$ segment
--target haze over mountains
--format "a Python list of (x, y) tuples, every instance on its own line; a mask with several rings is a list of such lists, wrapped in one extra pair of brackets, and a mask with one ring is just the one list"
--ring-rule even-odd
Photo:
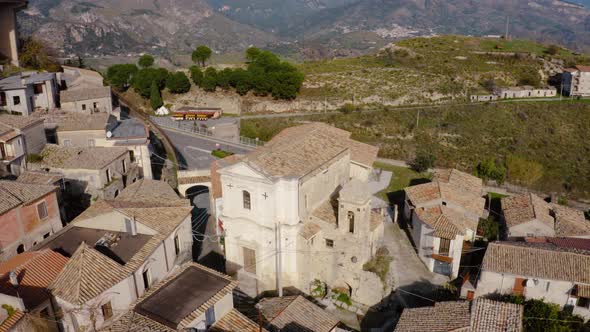
[[(163, 55), (189, 53), (197, 44), (208, 44), (218, 53), (241, 51), (251, 45), (269, 48), (284, 54), (299, 54), (303, 51), (312, 57), (367, 53), (402, 37), (449, 33), (472, 35), (504, 34), (507, 14), (510, 22), (510, 35), (549, 43), (554, 42), (579, 50), (590, 49), (590, 10), (574, 3), (554, 0), (457, 0), (453, 1), (439, 0), (118, 0), (30, 0), (28, 9), (22, 13), (21, 29), (25, 35), (32, 34), (47, 41), (64, 55), (80, 54), (95, 55), (125, 54), (129, 52), (150, 52)], [(590, 0), (578, 0), (574, 2), (589, 4)]]

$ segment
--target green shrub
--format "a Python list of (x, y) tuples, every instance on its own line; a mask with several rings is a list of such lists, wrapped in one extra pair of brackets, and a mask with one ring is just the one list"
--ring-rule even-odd
[(391, 261), (393, 261), (393, 257), (386, 255), (375, 255), (370, 261), (366, 262), (363, 266), (363, 270), (366, 271), (375, 273), (381, 280), (385, 286), (387, 282), (387, 275), (389, 271)]
[(485, 219), (483, 218), (479, 219), (478, 229), (478, 233), (481, 233), (489, 242), (497, 240), (500, 232), (500, 227), (497, 221), (491, 216)]
[(220, 150), (213, 150), (211, 153), (213, 156), (218, 158), (222, 159), (229, 156), (233, 155), (234, 153), (228, 151)]
[(493, 159), (489, 158), (479, 163), (476, 168), (476, 175), (481, 178), (485, 180), (493, 180), (500, 184), (504, 183), (506, 176), (506, 169), (503, 165), (496, 163)]
[(172, 73), (166, 78), (166, 88), (172, 93), (178, 94), (185, 93), (189, 91), (191, 86), (190, 82), (188, 78), (184, 72), (178, 72)]
[(203, 79), (204, 76), (202, 70), (197, 66), (191, 66), (190, 69), (191, 75), (191, 79), (195, 85), (200, 86), (201, 86)]
[(147, 68), (152, 66), (154, 63), (154, 57), (148, 54), (145, 54), (141, 56), (138, 61), (138, 65), (143, 68)]
[(140, 70), (133, 76), (132, 85), (135, 91), (145, 98), (150, 97), (151, 93), (151, 89), (152, 83), (155, 83), (159, 90), (162, 90), (165, 86), (166, 79), (168, 78), (169, 74), (167, 70), (163, 68), (144, 68)]
[(411, 163), (411, 168), (417, 172), (424, 172), (433, 167), (435, 163), (436, 159), (436, 158), (432, 153), (424, 151), (419, 151), (414, 159)]
[(151, 85), (150, 100), (150, 104), (153, 110), (157, 110), (159, 108), (163, 105), (162, 97), (161, 96), (160, 91), (155, 81), (153, 81)]
[(533, 184), (543, 177), (543, 167), (541, 164), (531, 161), (525, 159), (521, 157), (513, 155), (508, 155), (506, 160), (506, 164), (508, 171), (508, 176), (511, 181), (521, 184), (526, 185), (531, 185)]
[(26, 158), (27, 162), (34, 163), (38, 163), (42, 161), (43, 160), (43, 156), (39, 154), (30, 153), (32, 154), (28, 154)]
[(7, 311), (8, 317), (9, 318), (13, 316), (16, 312), (16, 309), (10, 305), (8, 304), (2, 304), (1, 307), (5, 310)]

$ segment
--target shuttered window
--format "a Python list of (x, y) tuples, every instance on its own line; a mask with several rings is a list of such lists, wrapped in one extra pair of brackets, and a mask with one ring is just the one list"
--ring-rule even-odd
[(249, 273), (256, 274), (256, 255), (255, 250), (248, 248), (243, 247), (243, 260), (244, 270)]

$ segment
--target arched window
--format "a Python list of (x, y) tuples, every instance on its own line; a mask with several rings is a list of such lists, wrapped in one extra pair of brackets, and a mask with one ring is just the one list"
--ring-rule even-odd
[(355, 219), (354, 212), (350, 211), (348, 213), (349, 231), (350, 233), (354, 233), (354, 223)]
[(17, 254), (23, 253), (25, 250), (25, 248), (23, 244), (20, 244), (17, 248)]
[(249, 192), (244, 190), (243, 193), (243, 205), (244, 209), (250, 210), (251, 208), (251, 197)]

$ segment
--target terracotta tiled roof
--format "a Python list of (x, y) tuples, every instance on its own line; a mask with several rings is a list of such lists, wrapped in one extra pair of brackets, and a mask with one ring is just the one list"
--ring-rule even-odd
[(437, 170), (434, 178), (432, 182), (404, 188), (407, 197), (415, 207), (420, 207), (434, 201), (452, 202), (454, 204), (460, 206), (474, 214), (481, 217), (483, 214), (485, 206), (485, 200), (482, 196), (482, 180), (474, 177), (466, 173), (451, 169)]
[(306, 331), (323, 332), (328, 332), (338, 325), (339, 321), (334, 317), (323, 309), (301, 296), (288, 296), (281, 298), (265, 298), (259, 301), (262, 313), (266, 320), (273, 328), (278, 329), (284, 332), (302, 332)]
[(312, 123), (285, 129), (265, 145), (246, 155), (242, 160), (253, 168), (268, 176), (277, 177), (302, 177), (343, 154), (349, 151), (351, 156), (351, 160), (367, 166), (371, 167), (377, 155), (377, 148), (360, 142), (355, 142), (350, 139), (350, 133), (323, 123)]
[(566, 248), (570, 248), (589, 251), (590, 253), (590, 239), (574, 238), (547, 238), (546, 241), (555, 245), (559, 247)]
[(64, 178), (63, 174), (56, 173), (52, 173), (40, 171), (26, 171), (19, 176), (17, 180), (19, 182), (32, 184), (51, 185)]
[(576, 285), (576, 295), (579, 297), (590, 298), (590, 285)]
[(160, 323), (138, 312), (134, 309), (122, 316), (122, 318), (111, 325), (110, 327), (103, 329), (103, 331), (115, 332), (132, 331), (162, 331), (166, 332), (171, 331), (183, 331), (196, 319), (205, 313), (207, 309), (212, 307), (225, 296), (233, 291), (238, 283), (230, 278), (230, 277), (196, 263), (186, 263), (171, 275), (160, 282), (156, 286), (151, 288), (139, 299), (130, 307), (134, 308), (141, 303), (157, 292), (179, 276), (187, 269), (192, 267), (200, 269), (230, 282), (219, 291), (197, 308), (196, 308), (188, 315), (184, 318), (176, 329)]
[(555, 235), (563, 237), (572, 236), (585, 236), (590, 235), (590, 221), (586, 220), (582, 211), (561, 205), (548, 203), (536, 195), (531, 193), (515, 196), (502, 198), (501, 202), (505, 221), (508, 226), (511, 227), (535, 220), (539, 220), (551, 228), (555, 230)]
[(261, 329), (258, 324), (249, 319), (245, 316), (235, 309), (232, 310), (215, 323), (209, 330), (209, 332), (260, 332), (258, 331), (269, 332), (263, 328)]
[[(189, 200), (185, 199), (181, 199), (168, 183), (162, 181), (147, 179), (141, 179), (125, 188), (114, 201), (117, 202), (139, 202), (143, 203), (143, 206), (162, 207), (171, 206), (189, 206), (190, 204)], [(124, 207), (125, 205), (122, 204), (118, 206)], [(133, 205), (126, 205), (133, 208)]]
[(192, 177), (182, 177), (178, 178), (178, 184), (187, 184), (200, 183), (209, 182), (211, 181), (211, 177), (209, 176), (196, 176)]
[(0, 215), (22, 204), (27, 204), (37, 200), (42, 197), (52, 192), (57, 190), (57, 187), (48, 185), (36, 185), (13, 181), (0, 180)]
[(321, 203), (316, 209), (312, 211), (312, 215), (317, 218), (327, 223), (336, 225), (337, 222), (338, 214), (338, 203), (336, 200), (328, 199)]
[(576, 65), (575, 68), (580, 71), (583, 72), (590, 72), (590, 66), (578, 65)]
[(471, 312), (471, 332), (520, 332), (523, 330), (522, 321), (524, 307), (521, 305), (510, 303), (501, 302), (483, 298), (477, 298), (473, 304)]
[(469, 327), (470, 323), (469, 302), (465, 301), (458, 301), (456, 302), (438, 302), (432, 307), (425, 307), (410, 309), (404, 309), (395, 329), (395, 332), (446, 332)]
[(384, 218), (380, 213), (374, 212), (372, 210), (370, 218), (370, 230), (373, 231), (383, 224)]
[(14, 129), (17, 129), (21, 130), (26, 128), (32, 125), (38, 124), (42, 124), (43, 120), (38, 118), (15, 115), (0, 114), (0, 123)]
[(321, 227), (315, 223), (311, 221), (309, 221), (304, 223), (303, 227), (299, 230), (299, 235), (300, 235), (306, 240), (308, 240), (321, 231)]
[(467, 217), (463, 213), (442, 205), (426, 208), (417, 208), (415, 211), (419, 219), (431, 227), (435, 230), (435, 236), (448, 239), (454, 239), (458, 235), (465, 235), (467, 230), (476, 231), (477, 227), (478, 221), (472, 218)]
[(544, 279), (568, 281), (585, 284), (590, 284), (590, 253), (579, 253), (567, 251), (555, 247), (545, 246), (541, 246), (529, 243), (507, 242), (494, 242), (489, 245), (484, 257), (482, 270), (500, 273), (508, 273), (519, 276), (542, 278)]
[[(55, 124), (58, 132), (71, 131), (105, 131), (110, 115), (107, 113), (98, 113), (86, 114), (71, 112), (53, 115), (48, 117), (47, 122)], [(106, 139), (106, 131), (104, 134)]]
[(0, 332), (6, 332), (13, 331), (13, 327), (25, 316), (25, 313), (19, 310), (16, 310), (14, 314), (1, 323), (0, 321)]
[[(18, 296), (24, 301), (26, 309), (33, 310), (49, 298), (48, 286), (55, 280), (66, 264), (67, 258), (56, 252), (47, 249), (40, 251), (23, 253), (16, 256), (5, 262), (0, 262), (0, 293), (12, 296), (17, 296), (17, 290), (18, 290)], [(9, 274), (11, 271), (16, 273), (20, 285), (17, 289), (10, 283)]]
[(48, 144), (41, 153), (43, 157), (41, 164), (56, 168), (73, 169), (84, 169), (99, 170), (114, 162), (115, 160), (129, 152), (127, 148), (123, 147), (67, 147)]
[(125, 271), (121, 265), (94, 249), (82, 243), (65, 266), (63, 270), (50, 287), (53, 295), (73, 304), (81, 305), (94, 298), (124, 279), (129, 275)]
[(61, 91), (60, 94), (60, 99), (62, 103), (69, 102), (82, 101), (92, 99), (107, 98), (111, 97), (111, 92), (110, 87), (88, 87), (72, 90), (74, 91), (69, 90)]

